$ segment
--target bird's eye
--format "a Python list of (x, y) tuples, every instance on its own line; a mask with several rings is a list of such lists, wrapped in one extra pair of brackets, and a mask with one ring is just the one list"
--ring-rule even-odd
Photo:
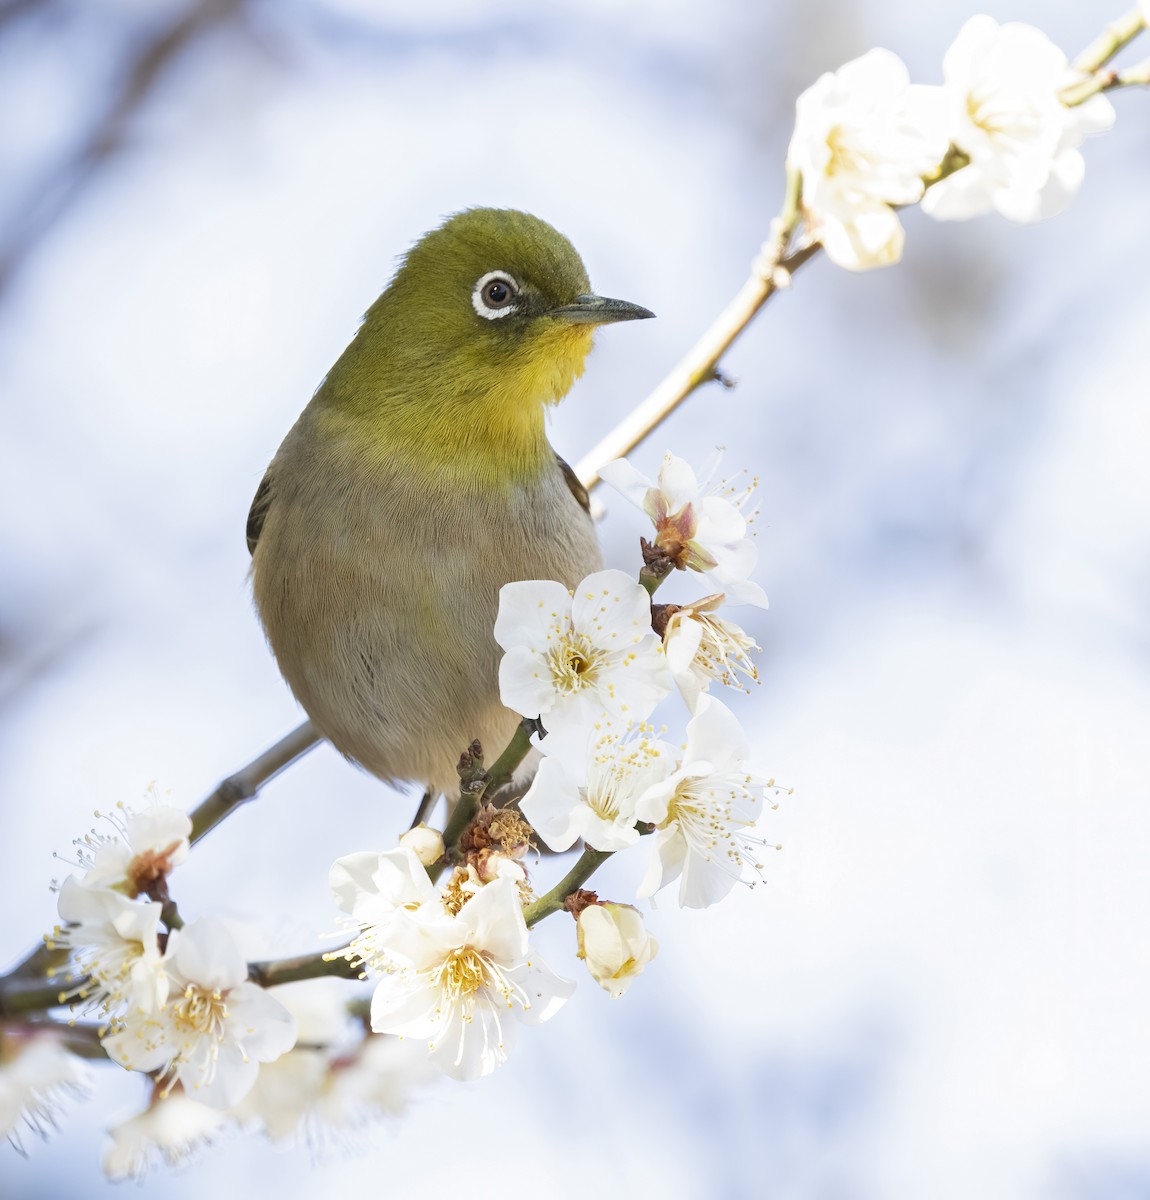
[(519, 293), (519, 287), (515, 280), (505, 271), (493, 271), (485, 274), (477, 282), (472, 294), (472, 303), (477, 314), (487, 319), (497, 319), (517, 311), (518, 306), (514, 303)]

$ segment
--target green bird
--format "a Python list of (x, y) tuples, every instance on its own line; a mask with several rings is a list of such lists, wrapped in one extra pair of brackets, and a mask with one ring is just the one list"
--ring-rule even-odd
[(457, 762), (473, 738), (496, 755), (513, 735), (519, 717), (499, 702), (499, 648), (492, 637), (501, 586), (522, 579), (555, 579), (571, 587), (602, 565), (585, 489), (546, 439), (545, 414), (580, 377), (598, 325), (654, 316), (647, 308), (592, 294), (584, 264), (570, 242), (547, 223), (521, 211), (477, 208), (454, 215), (415, 244), (279, 448), (256, 493), (246, 526), (256, 606), (280, 670), (317, 729), (349, 758), (386, 781), (411, 780), (448, 795), (458, 786)]

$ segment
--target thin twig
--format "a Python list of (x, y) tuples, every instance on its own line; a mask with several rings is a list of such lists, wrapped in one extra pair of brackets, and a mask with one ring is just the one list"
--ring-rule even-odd
[(1138, 5), (1108, 25), (1094, 41), (1076, 57), (1072, 65), (1074, 70), (1091, 75), (1107, 63), (1146, 26), (1142, 7)]
[(1060, 100), (1067, 107), (1074, 107), (1083, 103), (1095, 95), (1126, 87), (1143, 86), (1150, 86), (1150, 59), (1126, 68), (1102, 70), (1097, 71), (1088, 78), (1060, 92)]
[(362, 978), (362, 969), (358, 966), (353, 966), (342, 956), (342, 950), (248, 963), (248, 976), (251, 981), (263, 987), (269, 987), (324, 976), (334, 976), (356, 980)]
[[(776, 291), (786, 286), (791, 276), (821, 248), (817, 243), (803, 247), (786, 257), (772, 254), (772, 241), (768, 241), (740, 290), (697, 342), (652, 392), (578, 462), (574, 472), (589, 490), (599, 483), (601, 466), (629, 453), (645, 439), (700, 386), (715, 379), (717, 366), (723, 355)], [(788, 237), (793, 228), (793, 221), (787, 230)]]
[(479, 787), (463, 787), (458, 801), (443, 832), (445, 851), (439, 861), (428, 868), (428, 874), (433, 883), (437, 880), (446, 866), (465, 829), (474, 817), (485, 797), (494, 793), (511, 779), (531, 748), (531, 735), (537, 726), (534, 720), (524, 719), (520, 723), (508, 745), (488, 770), (478, 777)]
[(61, 982), (39, 983), (32, 986), (9, 982), (9, 977), (2, 977), (0, 981), (0, 1019), (6, 1020), (17, 1015), (45, 1010), (62, 1006), (68, 1002), (60, 997), (71, 990), (84, 980), (69, 979), (64, 987)]
[(221, 782), (214, 792), (192, 811), (191, 843), (195, 843), (244, 803), (256, 795), (260, 787), (320, 742), (322, 738), (310, 721), (306, 721), (253, 761), (231, 776)]
[(612, 852), (587, 848), (567, 875), (553, 888), (543, 896), (525, 907), (523, 911), (526, 924), (530, 928), (551, 914), (562, 910), (567, 896), (579, 889), (602, 863), (612, 856)]

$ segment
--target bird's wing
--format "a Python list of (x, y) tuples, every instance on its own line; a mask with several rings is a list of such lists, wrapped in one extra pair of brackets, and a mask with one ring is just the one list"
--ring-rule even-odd
[(250, 554), (254, 554), (263, 526), (266, 517), (272, 502), (271, 473), (269, 469), (264, 476), (257, 490), (250, 508), (247, 520), (246, 531), (247, 546)]
[[(556, 453), (555, 457), (571, 493), (585, 511), (590, 515), (590, 498), (587, 490), (569, 464), (560, 456)], [(251, 540), (249, 517), (249, 545), (255, 545)], [(267, 483), (266, 477), (263, 485), (261, 485), (261, 494)], [(260, 493), (257, 493), (257, 504), (260, 498)], [(260, 518), (262, 523), (262, 511)]]

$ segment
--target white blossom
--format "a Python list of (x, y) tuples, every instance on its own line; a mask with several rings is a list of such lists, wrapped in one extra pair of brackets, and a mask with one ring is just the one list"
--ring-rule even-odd
[(262, 1068), (255, 1085), (235, 1111), (241, 1122), (256, 1121), (272, 1141), (290, 1141), (303, 1137), (316, 1152), (345, 1148), (356, 1141), (356, 1135), (386, 1116), (394, 1116), (403, 1112), (413, 1092), (435, 1072), (424, 1047), (413, 1042), (383, 1035), (370, 1034), (344, 1049), (299, 1047)]
[(111, 835), (95, 831), (73, 842), (78, 864), (85, 872), (81, 881), (84, 886), (107, 888), (122, 892), (133, 898), (155, 886), (188, 857), (191, 820), (186, 811), (171, 806), (156, 804), (135, 814), (121, 806), (118, 812), (100, 814), (113, 829)]
[(979, 14), (964, 24), (943, 62), (946, 135), (971, 161), (929, 189), (923, 201), (924, 211), (939, 219), (965, 219), (994, 209), (1011, 220), (1029, 222), (1057, 213), (1069, 202), (1082, 182), (1085, 166), (1078, 147), (1087, 134), (1110, 128), (1116, 115), (1108, 99), (1099, 95), (1068, 109), (1059, 98), (1060, 91), (1080, 78), (1069, 67), (1065, 54), (1038, 29), (1021, 23), (998, 24), (993, 18)]
[(506, 1060), (518, 1020), (536, 1024), (551, 1017), (567, 999), (575, 985), (553, 974), (540, 960), (528, 957), (528, 935), (516, 887), (509, 878), (501, 878), (484, 887), (453, 916), (422, 909), (398, 919), (389, 938), (394, 968), (377, 981), (371, 1004), (372, 1030), (427, 1041), (431, 1058), (440, 1069), (454, 1078), (469, 1080), (491, 1073)]
[(567, 725), (591, 723), (604, 711), (635, 721), (645, 719), (671, 688), (659, 638), (651, 630), (650, 596), (637, 582), (619, 570), (605, 570), (586, 577), (572, 593), (555, 581), (524, 581), (503, 586), (494, 634), (505, 653), (498, 672), (503, 703), (526, 717), (542, 716), (548, 731)]
[(859, 270), (888, 265), (901, 259), (905, 233), (892, 206), (911, 204), (923, 197), (923, 176), (938, 166), (948, 147), (937, 100), (930, 90), (910, 85), (906, 65), (888, 50), (876, 49), (821, 77), (799, 97), (796, 106), (796, 122), (787, 157), (789, 166), (801, 172), (801, 209), (809, 235), (822, 244), (829, 258), (843, 268)]
[(658, 941), (646, 931), (641, 914), (633, 906), (608, 902), (590, 904), (578, 915), (578, 956), (584, 960), (593, 978), (613, 999), (619, 998), (657, 953)]
[(753, 493), (754, 483), (740, 490), (724, 482), (709, 490), (686, 461), (668, 452), (662, 461), (657, 482), (651, 481), (623, 458), (608, 464), (601, 470), (602, 479), (645, 512), (656, 528), (654, 544), (676, 567), (703, 572), (721, 585), (729, 603), (767, 606), (767, 598), (761, 587), (748, 579), (757, 562), (757, 549), (748, 534), (748, 520), (742, 511)]
[(445, 849), (442, 835), (439, 831), (424, 824), (420, 823), (402, 834), (399, 839), (400, 846), (411, 849), (422, 864), (426, 867), (430, 867), (442, 857)]
[(759, 678), (749, 652), (760, 649), (753, 639), (738, 625), (715, 614), (725, 598), (721, 593), (681, 606), (673, 606), (664, 631), (664, 649), (668, 665), (675, 683), (692, 713), (696, 711), (699, 699), (715, 679), (729, 687), (741, 687), (740, 675), (754, 681)]
[(397, 914), (427, 904), (438, 905), (438, 893), (413, 850), (404, 845), (387, 852), (360, 852), (337, 859), (329, 871), (329, 882), (338, 905), (349, 915), (359, 931), (348, 947), (348, 961), (379, 968), (386, 963), (386, 943)]
[(110, 1057), (127, 1069), (158, 1073), (170, 1088), (177, 1079), (191, 1099), (222, 1109), (233, 1105), (253, 1086), (261, 1063), (273, 1060), (291, 1048), (296, 1038), (295, 1022), (283, 1005), (265, 990), (247, 981), (247, 964), (226, 927), (218, 919), (202, 918), (170, 934), (165, 960), (173, 984), (168, 1002), (157, 1012), (146, 1015), (130, 1011), (124, 1016), (122, 1029), (103, 1040)]
[(296, 1021), (297, 1045), (277, 1059), (262, 1066), (254, 1085), (231, 1111), (241, 1123), (256, 1122), (273, 1141), (292, 1139), (307, 1123), (309, 1114), (325, 1092), (333, 1062), (340, 1057), (357, 1053), (362, 1037), (362, 1025), (352, 1020), (346, 1003), (350, 998), (346, 981), (328, 978), (292, 982), (276, 988), (276, 997)]
[(67, 1100), (87, 1091), (91, 1076), (85, 1063), (69, 1051), (51, 1034), (46, 1033), (29, 1036), (0, 1030), (0, 1138), (6, 1138), (19, 1151), (23, 1150), (22, 1135), (28, 1131), (42, 1137), (57, 1128), (60, 1111)]
[(657, 825), (652, 862), (637, 894), (648, 897), (678, 877), (680, 906), (704, 908), (726, 896), (737, 881), (743, 880), (748, 869), (759, 870), (756, 854), (762, 840), (748, 833), (761, 814), (764, 790), (774, 785), (746, 771), (746, 736), (733, 714), (714, 697), (701, 697), (695, 717), (688, 723), (686, 748), (677, 769), (664, 780), (652, 786), (636, 803), (637, 818)]
[(666, 776), (674, 766), (673, 748), (639, 730), (620, 728), (605, 722), (569, 735), (551, 734), (539, 745), (545, 755), (519, 808), (550, 849), (563, 852), (580, 839), (597, 850), (616, 851), (638, 842), (635, 807), (638, 799), (653, 782)]
[(157, 1011), (168, 999), (170, 981), (159, 947), (160, 904), (131, 901), (120, 892), (88, 886), (70, 877), (61, 885), (58, 896), (58, 914), (66, 924), (55, 929), (48, 940), (49, 946), (69, 948), (73, 975), (81, 977), (81, 983), (68, 983), (62, 990), (62, 995), (86, 1008), (100, 1011), (112, 1018), (130, 1010), (141, 1015)]
[(130, 1179), (141, 1181), (155, 1160), (160, 1159), (169, 1166), (176, 1166), (186, 1161), (202, 1148), (211, 1143), (227, 1124), (229, 1119), (226, 1113), (190, 1099), (179, 1089), (164, 1099), (157, 1095), (145, 1111), (108, 1129), (111, 1141), (102, 1154), (102, 1166), (110, 1181)]

